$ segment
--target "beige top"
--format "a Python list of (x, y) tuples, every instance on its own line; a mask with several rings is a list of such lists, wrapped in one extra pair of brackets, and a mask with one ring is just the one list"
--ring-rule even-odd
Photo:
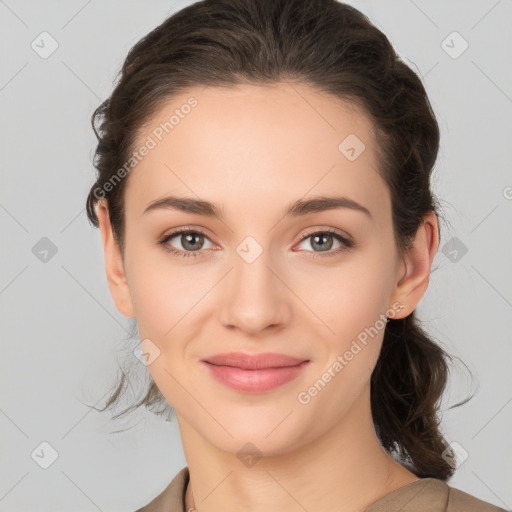
[[(399, 488), (370, 505), (362, 512), (507, 512), (506, 510), (479, 499), (458, 489), (450, 487), (444, 481), (432, 478), (423, 478)], [(185, 512), (185, 495), (189, 479), (188, 465), (179, 472), (165, 489), (147, 505), (137, 510), (136, 512)]]

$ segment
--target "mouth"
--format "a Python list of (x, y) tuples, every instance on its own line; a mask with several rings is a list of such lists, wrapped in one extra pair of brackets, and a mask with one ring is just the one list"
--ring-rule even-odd
[(260, 393), (275, 389), (297, 378), (311, 361), (280, 354), (260, 354), (255, 356), (231, 353), (211, 357), (200, 362), (208, 368), (211, 376), (220, 383), (239, 392)]

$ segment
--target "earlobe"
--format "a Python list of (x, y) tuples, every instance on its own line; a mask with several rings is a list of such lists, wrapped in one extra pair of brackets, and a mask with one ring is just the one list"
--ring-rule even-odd
[(429, 282), (432, 263), (438, 248), (439, 242), (438, 224), (436, 214), (431, 210), (425, 217), (409, 247), (404, 254), (391, 302), (398, 302), (404, 306), (394, 318), (403, 318), (409, 315), (417, 306), (427, 290)]
[(133, 307), (125, 271), (124, 264), (120, 248), (114, 237), (112, 230), (109, 216), (108, 207), (106, 200), (102, 199), (98, 202), (96, 213), (97, 213), (104, 251), (105, 268), (107, 280), (111, 295), (116, 307), (121, 314), (129, 318), (134, 317)]

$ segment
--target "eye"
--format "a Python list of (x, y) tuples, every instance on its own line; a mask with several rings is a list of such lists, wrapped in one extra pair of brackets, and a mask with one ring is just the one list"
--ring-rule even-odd
[[(324, 256), (328, 257), (337, 255), (353, 247), (355, 243), (333, 230), (327, 229), (329, 230), (318, 231), (310, 233), (303, 237), (300, 242), (301, 244), (309, 240), (308, 244), (313, 250), (313, 257)], [(340, 244), (333, 250), (331, 250), (336, 243)]]
[[(167, 251), (181, 257), (196, 257), (200, 255), (200, 250), (205, 249), (204, 244), (206, 239), (211, 243), (208, 237), (200, 231), (196, 230), (187, 229), (185, 230), (180, 230), (164, 236), (158, 243)], [(177, 240), (178, 248), (174, 247), (170, 242), (175, 239)]]
[[(214, 247), (212, 243), (206, 234), (196, 229), (182, 229), (166, 235), (158, 242), (166, 251), (182, 258), (202, 256), (202, 250)], [(354, 242), (341, 235), (334, 230), (325, 230), (312, 232), (303, 237), (299, 243), (301, 244), (310, 239), (309, 245), (314, 250), (306, 252), (313, 252), (312, 257), (326, 257), (335, 256), (343, 252), (348, 250), (354, 246)], [(205, 241), (211, 243), (210, 247), (204, 247)], [(170, 242), (176, 238), (177, 247)], [(333, 250), (331, 250), (337, 242), (339, 246)]]

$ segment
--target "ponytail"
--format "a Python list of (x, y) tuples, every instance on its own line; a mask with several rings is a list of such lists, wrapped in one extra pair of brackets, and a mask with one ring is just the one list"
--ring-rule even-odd
[(413, 313), (401, 319), (389, 319), (385, 332), (380, 355), (371, 377), (371, 404), (373, 419), (380, 442), (389, 453), (396, 453), (403, 463), (420, 478), (435, 478), (445, 481), (453, 475), (455, 468), (444, 458), (451, 449), (439, 430), (438, 403), (442, 395), (448, 379), (448, 360), (452, 361), (452, 357), (448, 354), (420, 328)]

